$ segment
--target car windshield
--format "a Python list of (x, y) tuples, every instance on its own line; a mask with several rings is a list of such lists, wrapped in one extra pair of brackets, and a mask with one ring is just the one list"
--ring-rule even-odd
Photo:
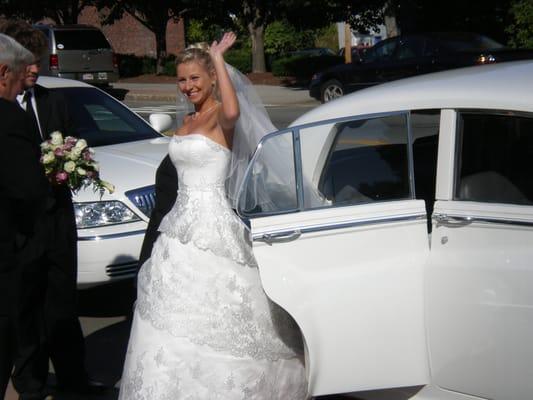
[(465, 33), (466, 34), (460, 34), (445, 36), (441, 38), (443, 46), (449, 50), (456, 51), (478, 51), (491, 50), (505, 47), (502, 44), (494, 40), (482, 35)]
[(79, 50), (102, 49), (110, 49), (110, 46), (102, 32), (91, 29), (84, 30), (75, 29), (71, 30), (57, 30), (54, 32), (56, 44), (56, 47), (61, 50)]
[(126, 107), (111, 97), (95, 88), (87, 87), (54, 88), (53, 90), (61, 92), (66, 98), (74, 126), (75, 132), (64, 133), (85, 139), (91, 147), (116, 144), (160, 137), (156, 131)]

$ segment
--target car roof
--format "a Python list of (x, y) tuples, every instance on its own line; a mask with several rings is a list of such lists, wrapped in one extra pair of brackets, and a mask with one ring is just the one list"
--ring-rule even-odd
[(55, 88), (70, 87), (93, 87), (93, 86), (81, 81), (74, 80), (61, 78), (52, 77), (44, 76), (40, 76), (38, 79), (38, 84), (47, 88), (51, 89)]
[(344, 96), (324, 104), (308, 112), (296, 120), (291, 125), (299, 125), (328, 119), (359, 115), (408, 110), (457, 108), (511, 110), (533, 112), (533, 61), (527, 60), (463, 68), (428, 74), (382, 84)]

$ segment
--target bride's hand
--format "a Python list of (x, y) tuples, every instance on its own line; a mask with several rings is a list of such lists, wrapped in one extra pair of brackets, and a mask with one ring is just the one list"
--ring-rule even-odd
[(231, 32), (225, 32), (220, 42), (215, 41), (211, 44), (209, 52), (212, 58), (215, 59), (222, 57), (225, 52), (235, 43), (236, 37), (235, 33)]

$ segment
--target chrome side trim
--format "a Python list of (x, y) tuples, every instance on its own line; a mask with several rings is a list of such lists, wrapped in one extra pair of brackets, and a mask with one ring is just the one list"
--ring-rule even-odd
[(290, 229), (276, 230), (251, 235), (253, 241), (264, 241), (265, 237), (286, 236), (292, 235), (296, 232), (300, 234), (312, 233), (329, 230), (333, 230), (381, 224), (398, 222), (402, 222), (420, 220), (426, 220), (426, 213), (418, 213), (414, 214), (404, 215), (399, 216), (387, 217), (372, 219), (362, 219), (332, 223), (328, 223), (295, 227)]
[(470, 216), (451, 214), (437, 214), (432, 217), (438, 224), (442, 225), (444, 224), (440, 223), (443, 216), (446, 218), (453, 218), (454, 220), (463, 221), (465, 222), (464, 226), (475, 223), (499, 224), (533, 227), (533, 221), (529, 221), (516, 219), (507, 219), (493, 218), (481, 216)]
[(111, 239), (139, 235), (144, 235), (146, 231), (146, 230), (142, 229), (144, 230), (139, 230), (128, 232), (124, 232), (104, 235), (88, 236), (86, 236), (78, 237), (78, 241), (95, 241)]

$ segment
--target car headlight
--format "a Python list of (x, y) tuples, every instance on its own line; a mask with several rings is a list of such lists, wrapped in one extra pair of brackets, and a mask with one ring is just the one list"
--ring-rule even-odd
[(97, 227), (131, 222), (140, 221), (141, 219), (130, 209), (123, 203), (119, 201), (100, 201), (98, 202), (74, 203), (74, 208), (77, 228), (79, 229)]

